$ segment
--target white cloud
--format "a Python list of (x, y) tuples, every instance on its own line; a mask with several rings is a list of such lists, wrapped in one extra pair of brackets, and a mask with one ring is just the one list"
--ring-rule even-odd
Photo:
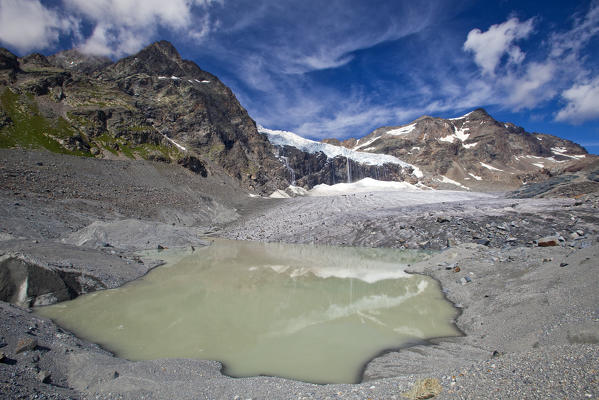
[(191, 6), (192, 2), (184, 0), (96, 0), (92, 1), (86, 0), (63, 0), (66, 7), (72, 10), (76, 10), (88, 18), (93, 21), (107, 23), (109, 22), (116, 26), (120, 26), (134, 28), (139, 28), (146, 27), (151, 24), (161, 24), (172, 28), (183, 27), (187, 27), (191, 20)]
[(599, 76), (586, 83), (582, 84), (576, 84), (561, 93), (562, 97), (568, 104), (558, 112), (555, 119), (558, 121), (567, 121), (575, 124), (579, 124), (589, 120), (599, 119)]
[(43, 6), (39, 0), (0, 0), (0, 42), (6, 45), (13, 47), (22, 53), (26, 53), (36, 49), (45, 49), (55, 44), (59, 39), (59, 35), (64, 32), (68, 32), (76, 25), (76, 21), (70, 18), (61, 18), (58, 13)]
[[(464, 51), (473, 53), (474, 61), (480, 69), (480, 74), (470, 77), (469, 89), (466, 93), (466, 98), (476, 98), (480, 101), (479, 105), (496, 105), (514, 111), (525, 109), (533, 109), (541, 104), (554, 100), (560, 92), (567, 105), (555, 115), (557, 120), (573, 122), (585, 121), (597, 115), (597, 81), (590, 80), (589, 76), (597, 75), (588, 70), (589, 58), (585, 51), (586, 47), (599, 32), (599, 2), (592, 2), (586, 14), (581, 17), (572, 18), (573, 23), (570, 29), (551, 33), (535, 48), (530, 61), (525, 60), (525, 53), (515, 44), (517, 40), (529, 37), (536, 22), (532, 19), (522, 22), (514, 17), (500, 24), (494, 25), (484, 32), (474, 29), (470, 31), (463, 45)], [(471, 89), (474, 83), (485, 90), (474, 95)], [(441, 104), (446, 104), (451, 101), (448, 99)], [(501, 62), (507, 56), (507, 62)]]
[(542, 63), (531, 62), (526, 67), (521, 75), (508, 74), (501, 79), (500, 84), (503, 85), (503, 90), (505, 94), (502, 104), (509, 106), (516, 111), (533, 108), (544, 101), (553, 98), (556, 94), (556, 90), (549, 85), (554, 77), (556, 68), (552, 62)]
[(94, 54), (117, 56), (121, 56), (133, 53), (153, 39), (159, 27), (163, 27), (178, 32), (184, 32), (190, 39), (199, 40), (205, 37), (213, 26), (206, 14), (198, 18), (194, 17), (193, 9), (197, 6), (207, 6), (216, 2), (209, 0), (97, 0), (92, 1), (84, 0), (62, 0), (66, 9), (81, 16), (94, 24), (93, 34), (81, 45), (81, 50)]
[(519, 47), (514, 44), (515, 41), (528, 37), (533, 29), (534, 20), (531, 18), (521, 23), (517, 18), (512, 18), (501, 24), (492, 25), (487, 31), (483, 32), (479, 29), (474, 29), (469, 32), (466, 41), (463, 46), (464, 50), (473, 52), (476, 62), (485, 74), (493, 75), (496, 68), (505, 54), (507, 54), (509, 62), (515, 64), (520, 64), (524, 59), (525, 55)]

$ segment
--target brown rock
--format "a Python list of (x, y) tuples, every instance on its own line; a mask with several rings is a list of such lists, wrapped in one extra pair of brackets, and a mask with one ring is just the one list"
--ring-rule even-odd
[(19, 340), (15, 348), (15, 354), (18, 354), (22, 352), (30, 351), (36, 348), (38, 343), (37, 344), (37, 340), (33, 338), (32, 338), (27, 337), (19, 339)]
[(441, 393), (442, 387), (437, 379), (433, 378), (427, 378), (422, 380), (418, 380), (414, 385), (411, 390), (402, 394), (402, 396), (411, 399), (418, 400), (429, 399), (434, 397)]
[(545, 237), (538, 240), (538, 246), (541, 247), (546, 247), (557, 246), (559, 245), (559, 241), (558, 237), (554, 236), (550, 236), (552, 237)]

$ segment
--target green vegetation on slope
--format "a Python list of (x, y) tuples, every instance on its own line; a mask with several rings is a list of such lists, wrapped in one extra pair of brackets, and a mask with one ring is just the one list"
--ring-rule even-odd
[(69, 150), (59, 141), (71, 138), (80, 134), (62, 117), (55, 120), (49, 120), (41, 115), (34, 99), (24, 95), (20, 95), (6, 88), (0, 96), (0, 113), (5, 115), (0, 117), (0, 148), (14, 147), (31, 148), (44, 148), (50, 151), (58, 153), (86, 156), (92, 156), (88, 152), (77, 150)]

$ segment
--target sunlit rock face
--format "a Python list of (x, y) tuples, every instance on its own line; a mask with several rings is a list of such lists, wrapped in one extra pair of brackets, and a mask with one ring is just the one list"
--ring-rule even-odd
[(550, 177), (581, 168), (597, 159), (582, 147), (570, 141), (550, 135), (527, 132), (522, 128), (508, 122), (500, 122), (494, 119), (484, 109), (477, 109), (458, 118), (446, 119), (424, 116), (406, 125), (382, 127), (359, 139), (349, 139), (338, 143), (344, 147), (363, 152), (392, 155), (421, 169), (426, 177), (421, 181), (432, 187), (483, 190), (515, 189), (525, 183), (544, 180)]

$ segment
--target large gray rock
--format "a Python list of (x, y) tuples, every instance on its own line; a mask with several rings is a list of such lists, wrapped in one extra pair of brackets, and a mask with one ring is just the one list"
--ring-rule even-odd
[(208, 243), (200, 238), (205, 232), (199, 228), (183, 227), (152, 221), (145, 221), (132, 219), (107, 222), (97, 221), (86, 227), (63, 238), (62, 243), (95, 248), (112, 247), (128, 250), (156, 249), (159, 245), (165, 247), (182, 247), (190, 245), (204, 245)]
[(16, 255), (6, 255), (0, 258), (0, 301), (5, 301), (25, 307), (50, 304), (74, 298), (79, 294), (104, 288), (105, 286), (95, 277), (75, 271), (68, 271), (46, 266), (26, 260)]

